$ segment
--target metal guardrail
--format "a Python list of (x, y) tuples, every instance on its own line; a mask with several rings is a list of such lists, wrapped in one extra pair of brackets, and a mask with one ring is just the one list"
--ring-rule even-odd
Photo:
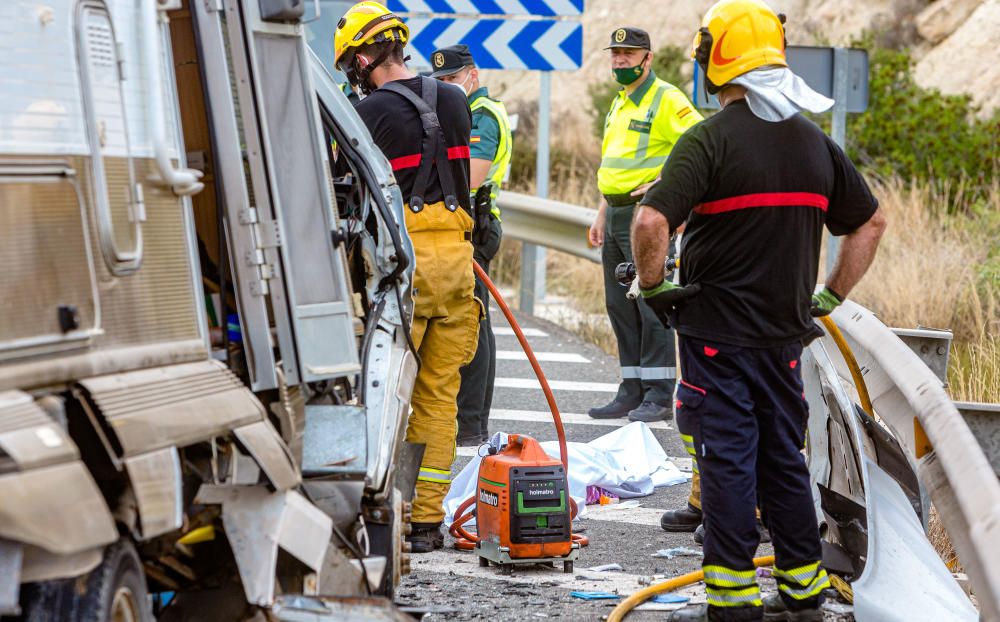
[(596, 262), (600, 262), (601, 249), (588, 246), (588, 232), (597, 212), (593, 209), (518, 193), (505, 191), (500, 194), (498, 201), (502, 214), (504, 236), (529, 243), (547, 247)]
[[(890, 427), (916, 464), (919, 474), (966, 569), (979, 602), (983, 619), (1000, 621), (1000, 482), (994, 469), (1000, 467), (1000, 405), (952, 403), (942, 381), (947, 363), (947, 352), (938, 352), (937, 339), (920, 331), (897, 330), (896, 334), (865, 308), (848, 300), (832, 315), (853, 348), (864, 373), (877, 416)], [(597, 212), (592, 209), (505, 191), (500, 198), (506, 236), (600, 262), (600, 249), (590, 248), (586, 234)]]

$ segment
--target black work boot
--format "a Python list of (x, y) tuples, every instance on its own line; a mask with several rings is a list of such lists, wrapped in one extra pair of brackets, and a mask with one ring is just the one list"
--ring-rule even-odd
[(703, 523), (698, 525), (693, 534), (694, 542), (702, 546), (704, 542), (705, 532), (705, 528)]
[(824, 619), (824, 614), (821, 608), (817, 607), (800, 610), (789, 610), (785, 602), (778, 593), (773, 593), (763, 598), (764, 614), (764, 620), (770, 622), (784, 621), (789, 622), (822, 622)]
[(700, 509), (696, 508), (689, 503), (684, 508), (673, 510), (669, 510), (663, 513), (660, 520), (660, 524), (662, 529), (668, 532), (691, 532), (696, 530), (701, 523), (703, 514)]
[(640, 406), (632, 410), (628, 414), (629, 421), (639, 421), (648, 423), (668, 420), (673, 417), (673, 411), (671, 406), (665, 406), (649, 401), (643, 401)]
[(411, 553), (426, 553), (443, 548), (444, 537), (441, 531), (441, 523), (419, 523), (413, 522), (411, 534), (406, 539), (411, 545)]
[(698, 604), (696, 605), (689, 605), (677, 610), (673, 611), (668, 619), (671, 622), (708, 622), (708, 604)]
[(484, 442), (481, 435), (477, 433), (465, 434), (460, 433), (456, 439), (456, 447), (473, 447), (481, 445)]
[(620, 401), (617, 397), (607, 405), (590, 409), (588, 413), (591, 418), (600, 419), (611, 419), (623, 417), (627, 415), (641, 403), (637, 401)]

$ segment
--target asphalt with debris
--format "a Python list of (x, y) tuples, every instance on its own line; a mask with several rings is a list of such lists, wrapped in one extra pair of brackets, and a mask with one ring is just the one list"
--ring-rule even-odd
[[(474, 553), (455, 550), (450, 536), (446, 536), (444, 550), (412, 557), (412, 573), (403, 579), (395, 594), (397, 605), (424, 612), (424, 622), (444, 620), (525, 620), (555, 618), (570, 620), (602, 620), (622, 599), (644, 587), (651, 577), (656, 582), (700, 569), (701, 556), (683, 556), (670, 559), (652, 557), (657, 550), (681, 547), (700, 549), (689, 533), (665, 533), (657, 522), (662, 511), (684, 506), (689, 492), (688, 483), (656, 489), (652, 495), (639, 498), (639, 508), (605, 509), (600, 520), (590, 517), (579, 520), (591, 542), (583, 549), (572, 573), (564, 574), (561, 567), (517, 566), (512, 576), (502, 576), (497, 567), (481, 568)], [(597, 425), (585, 415), (591, 407), (606, 403), (615, 395), (607, 389), (620, 380), (617, 360), (556, 325), (534, 317), (518, 315), (522, 328), (534, 329), (528, 339), (536, 354), (553, 353), (540, 363), (548, 379), (584, 383), (554, 392), (560, 412), (584, 415), (565, 425), (567, 440), (587, 443), (629, 422), (624, 418)], [(492, 309), (498, 351), (503, 353), (497, 363), (497, 380), (489, 433), (500, 431), (526, 434), (540, 441), (555, 440), (556, 435), (542, 391), (535, 388), (511, 388), (525, 383), (508, 380), (534, 378), (527, 360), (517, 360), (520, 347), (501, 315)], [(691, 468), (672, 420), (650, 428), (668, 455), (683, 471)], [(669, 619), (669, 611), (634, 611), (626, 620), (637, 622)], [(571, 596), (571, 591), (598, 591), (619, 594), (618, 599), (588, 601)], [(827, 622), (854, 621), (844, 605), (826, 613)], [(701, 583), (676, 593), (690, 597), (692, 603), (704, 602), (704, 587)], [(456, 475), (468, 462), (473, 449), (460, 449), (452, 471)], [(616, 562), (623, 570), (595, 572), (586, 569)], [(775, 590), (773, 581), (764, 578), (760, 583), (765, 592)], [(770, 545), (761, 545), (757, 555), (771, 554)], [(586, 390), (588, 385), (602, 390)]]

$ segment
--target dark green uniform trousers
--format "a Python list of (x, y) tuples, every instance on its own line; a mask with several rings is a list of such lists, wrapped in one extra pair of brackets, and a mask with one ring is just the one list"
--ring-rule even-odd
[[(488, 432), (488, 420), (492, 402), (496, 368), (496, 348), (489, 310), (489, 294), (487, 286), (476, 276), (475, 295), (484, 304), (484, 319), (480, 322), (478, 344), (475, 356), (471, 363), (461, 369), (461, 385), (457, 400), (458, 410), (458, 438), (462, 439), (477, 436), (486, 436)], [(502, 234), (502, 229), (500, 221), (491, 216), (489, 236), (485, 243), (474, 246), (474, 258), (488, 275), (490, 262), (499, 250)]]
[(637, 404), (641, 401), (650, 401), (666, 407), (671, 407), (676, 373), (674, 332), (664, 327), (651, 308), (640, 299), (634, 301), (626, 298), (627, 289), (615, 280), (615, 268), (620, 262), (633, 262), (630, 235), (630, 227), (635, 205), (618, 207), (608, 206), (602, 255), (606, 306), (612, 328), (617, 340), (622, 379), (616, 398), (620, 402)]

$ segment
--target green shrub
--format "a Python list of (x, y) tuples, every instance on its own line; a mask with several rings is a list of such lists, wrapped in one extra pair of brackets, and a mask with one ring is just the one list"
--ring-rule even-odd
[(869, 108), (866, 113), (849, 115), (847, 129), (848, 153), (855, 162), (869, 171), (884, 177), (897, 175), (906, 180), (937, 183), (950, 195), (961, 191), (976, 200), (986, 195), (1000, 165), (1000, 110), (987, 120), (975, 117), (976, 109), (967, 95), (944, 95), (935, 89), (925, 89), (916, 84), (912, 74), (913, 63), (908, 50), (870, 49)]
[[(652, 67), (658, 78), (662, 79), (684, 90), (689, 91), (686, 84), (688, 81), (682, 70), (687, 65), (691, 63), (688, 52), (679, 46), (669, 45), (659, 49), (654, 53)], [(606, 81), (591, 85), (588, 90), (590, 96), (594, 122), (593, 128), (595, 135), (599, 138), (603, 138), (604, 122), (613, 100), (617, 93), (622, 87), (614, 81), (609, 65)]]

